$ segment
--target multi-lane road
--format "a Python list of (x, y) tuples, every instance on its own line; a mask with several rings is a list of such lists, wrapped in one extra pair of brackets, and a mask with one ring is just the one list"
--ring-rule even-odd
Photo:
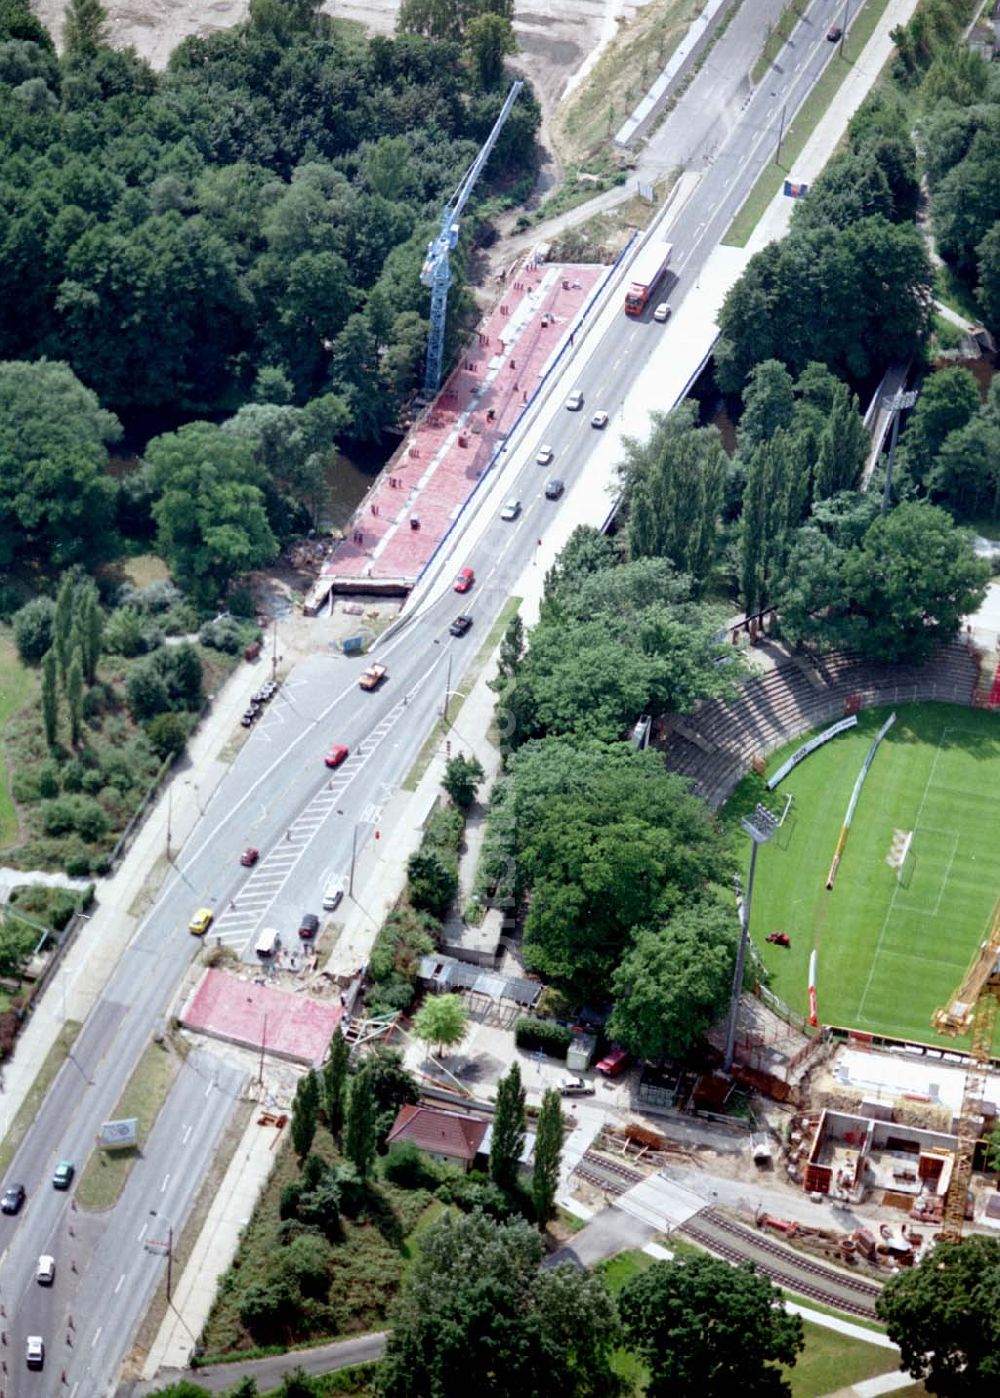
[[(427, 588), (410, 615), (377, 649), (391, 675), (372, 695), (357, 688), (359, 662), (319, 654), (295, 669), (211, 799), (163, 888), (110, 979), (7, 1174), (27, 1184), (29, 1199), (19, 1218), (0, 1218), (0, 1301), (5, 1307), (4, 1392), (91, 1398), (110, 1393), (133, 1332), (166, 1263), (144, 1247), (152, 1228), (181, 1227), (241, 1089), (241, 1075), (207, 1051), (189, 1056), (116, 1209), (101, 1217), (85, 1216), (48, 1182), (56, 1159), (87, 1160), (98, 1126), (112, 1113), (129, 1075), (171, 1002), (196, 946), (185, 927), (193, 909), (204, 904), (218, 910), (214, 934), (250, 958), (259, 926), (276, 926), (293, 942), (300, 912), (317, 907), (327, 876), (348, 870), (353, 845), (369, 836), (383, 806), (411, 768), (440, 711), (446, 688), (458, 690), (478, 643), (512, 592), (559, 505), (542, 496), (547, 475), (564, 478), (568, 492), (588, 490), (586, 462), (603, 437), (588, 424), (593, 409), (623, 415), (630, 384), (669, 337), (670, 328), (623, 316), (619, 281), (549, 404), (540, 409), (493, 484), (484, 489), (442, 564), (439, 586)], [(842, 7), (833, 0), (814, 0), (790, 63), (775, 69), (753, 96), (669, 230), (676, 249), (671, 300), (678, 307), (777, 144), (779, 123), (789, 119), (835, 51), (824, 35)], [(48, 1347), (45, 1370), (29, 1373), (23, 1360), (27, 1334), (42, 1334)], [(450, 592), (451, 572), (466, 562), (476, 567), (479, 584), (466, 600)], [(56, 1285), (44, 1290), (32, 1278), (41, 1253), (56, 1256)], [(464, 639), (450, 638), (447, 625), (458, 609), (472, 613), (476, 625)], [(587, 399), (582, 413), (565, 412), (561, 400), (570, 375)], [(331, 773), (322, 758), (333, 742), (349, 746), (349, 760)], [(502, 522), (498, 507), (512, 495), (524, 502), (519, 520)], [(554, 445), (556, 460), (547, 470), (534, 463), (540, 438)], [(241, 868), (238, 854), (250, 844), (263, 851), (256, 870)]]

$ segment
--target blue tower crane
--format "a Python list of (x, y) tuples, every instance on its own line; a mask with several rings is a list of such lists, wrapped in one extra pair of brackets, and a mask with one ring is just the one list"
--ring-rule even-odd
[(437, 394), (441, 380), (448, 294), (451, 278), (449, 256), (457, 243), (459, 232), (458, 220), (471, 194), (473, 188), (493, 149), (523, 84), (522, 80), (515, 80), (512, 85), (490, 134), (454, 194), (442, 211), (440, 232), (428, 246), (428, 253), (420, 273), (420, 282), (431, 289), (430, 321), (431, 325), (426, 356), (424, 391), (429, 398)]

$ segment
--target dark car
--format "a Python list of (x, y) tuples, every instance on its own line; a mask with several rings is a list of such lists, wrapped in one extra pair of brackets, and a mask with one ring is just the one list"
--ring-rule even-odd
[(259, 850), (254, 847), (249, 847), (242, 852), (240, 859), (240, 864), (245, 867), (252, 867), (258, 862), (259, 856)]
[(463, 636), (471, 627), (473, 623), (473, 618), (465, 614), (461, 614), (454, 619), (449, 628), (450, 634), (456, 637)]
[(551, 500), (556, 500), (560, 498), (564, 491), (564, 484), (562, 480), (558, 479), (550, 479), (546, 485), (544, 494), (546, 499)]
[(334, 745), (327, 753), (324, 758), (325, 765), (329, 768), (335, 768), (339, 766), (346, 760), (349, 755), (349, 749), (343, 745)]
[(23, 1184), (17, 1183), (7, 1187), (0, 1201), (0, 1210), (6, 1214), (18, 1214), (26, 1198), (26, 1191)]
[(319, 928), (320, 922), (319, 917), (315, 914), (306, 912), (301, 916), (298, 934), (302, 939), (312, 939), (316, 934)]
[(837, 43), (841, 38), (843, 31), (841, 26), (835, 25), (828, 30), (826, 37), (829, 42)]

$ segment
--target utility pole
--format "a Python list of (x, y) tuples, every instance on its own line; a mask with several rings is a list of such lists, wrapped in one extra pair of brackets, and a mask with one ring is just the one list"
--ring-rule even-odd
[(277, 618), (275, 617), (273, 621), (272, 664), (272, 676), (271, 674), (272, 683), (276, 678), (276, 670), (278, 657), (277, 654)]
[(166, 1284), (166, 1297), (168, 1304), (171, 1300), (172, 1286), (172, 1265), (173, 1243), (173, 1226), (169, 1223), (168, 1230), (167, 1265)]
[(444, 723), (447, 724), (451, 686), (452, 664), (452, 656), (449, 654), (447, 666), (447, 673), (446, 686), (442, 716)]
[(171, 860), (171, 828), (172, 806), (172, 785), (168, 785), (167, 790), (167, 812), (166, 835), (166, 857), (169, 863)]
[(843, 57), (845, 39), (848, 25), (849, 13), (849, 0), (845, 0), (843, 17), (839, 47), (839, 56)]
[(259, 1066), (259, 1085), (263, 1086), (264, 1057), (265, 1053), (267, 1026), (267, 1013), (265, 1012), (263, 1016), (263, 1022)]
[(357, 837), (357, 825), (355, 824), (352, 835), (352, 848), (349, 881), (348, 896), (353, 898), (353, 884), (355, 868)]
[(784, 135), (787, 102), (782, 107), (779, 125), (779, 132), (775, 157), (775, 163), (780, 164), (781, 149)]

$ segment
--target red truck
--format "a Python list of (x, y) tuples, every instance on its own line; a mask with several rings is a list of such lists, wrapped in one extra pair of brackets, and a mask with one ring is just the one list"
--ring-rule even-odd
[(670, 262), (672, 251), (672, 244), (654, 240), (641, 250), (631, 267), (631, 280), (625, 295), (625, 314), (634, 317), (642, 315), (650, 301)]

